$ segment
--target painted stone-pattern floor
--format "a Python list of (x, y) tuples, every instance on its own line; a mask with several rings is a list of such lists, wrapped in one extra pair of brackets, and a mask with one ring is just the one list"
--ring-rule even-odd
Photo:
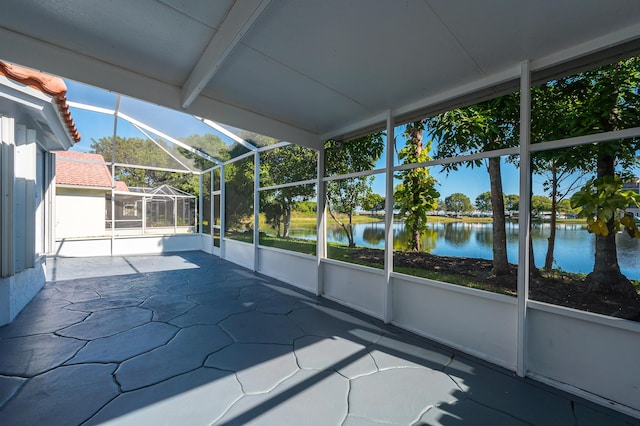
[(0, 328), (0, 425), (73, 425), (77, 424), (166, 425), (463, 425), (632, 425), (639, 421), (499, 369), (297, 289), (198, 251), (171, 255), (73, 259), (48, 259), (48, 275), (52, 280), (11, 324)]

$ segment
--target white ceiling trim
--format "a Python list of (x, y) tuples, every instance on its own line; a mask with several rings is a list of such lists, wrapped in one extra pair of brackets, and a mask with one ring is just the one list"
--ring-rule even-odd
[(272, 0), (237, 0), (216, 32), (202, 55), (199, 59), (183, 86), (181, 96), (183, 108), (188, 108), (202, 91), (214, 76), (224, 61), (246, 33), (260, 17)]
[(69, 149), (75, 142), (70, 135), (68, 130), (60, 114), (59, 108), (55, 98), (42, 92), (42, 91), (29, 87), (0, 75), (0, 100), (5, 99), (15, 103), (21, 107), (25, 113), (32, 117), (33, 120), (39, 123), (40, 128), (46, 132), (50, 132), (53, 138), (51, 138), (39, 131), (36, 140), (49, 151), (64, 149), (63, 150)]

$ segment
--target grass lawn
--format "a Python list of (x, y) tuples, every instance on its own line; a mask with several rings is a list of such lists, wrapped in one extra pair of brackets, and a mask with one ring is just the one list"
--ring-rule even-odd
[[(492, 277), (490, 261), (472, 258), (462, 258), (398, 251), (394, 257), (394, 272), (516, 297), (516, 265), (512, 265), (512, 271), (508, 277)], [(558, 270), (541, 271), (542, 281), (534, 279), (530, 284), (530, 295), (533, 299), (578, 309), (607, 314), (609, 306), (601, 307), (610, 302), (600, 300), (600, 296), (585, 294), (576, 284), (584, 281), (585, 274), (576, 274)], [(350, 248), (344, 244), (327, 243), (327, 258), (383, 270), (384, 250), (368, 248)], [(260, 234), (260, 246), (273, 247), (314, 256), (316, 252), (316, 240), (283, 239)], [(628, 303), (624, 301), (619, 304), (627, 315), (634, 315), (638, 308), (633, 301)], [(252, 233), (235, 234), (234, 239), (252, 243)], [(640, 281), (632, 280), (632, 282), (640, 295)], [(430, 260), (425, 263), (425, 258)], [(488, 262), (489, 266), (483, 264)]]

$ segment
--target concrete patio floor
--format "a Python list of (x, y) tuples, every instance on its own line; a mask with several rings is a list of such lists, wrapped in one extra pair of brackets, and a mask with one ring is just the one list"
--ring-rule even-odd
[(47, 260), (50, 281), (13, 323), (0, 328), (0, 425), (148, 424), (189, 425), (230, 424), (303, 425), (638, 425), (639, 421), (500, 369), (322, 299), (198, 251), (167, 255)]

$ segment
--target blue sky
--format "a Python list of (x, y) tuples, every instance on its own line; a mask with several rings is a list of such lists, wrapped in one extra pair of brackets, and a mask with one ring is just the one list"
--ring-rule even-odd
[[(435, 166), (430, 169), (430, 174), (436, 178), (438, 183), (437, 189), (441, 194), (442, 199), (456, 192), (464, 193), (474, 202), (476, 197), (481, 193), (489, 191), (490, 187), (488, 173), (485, 166), (471, 168), (469, 167), (462, 167), (457, 171), (449, 172), (443, 171), (442, 166)], [(505, 194), (519, 194), (519, 170), (512, 164), (502, 161), (502, 172), (503, 190)], [(384, 175), (379, 175), (375, 177), (373, 185), (374, 192), (384, 195), (385, 191), (385, 179)], [(395, 131), (398, 151), (404, 146), (404, 139), (402, 136), (404, 130), (403, 126), (399, 126)], [(375, 168), (384, 168), (386, 161), (386, 149), (385, 152), (376, 164)], [(537, 179), (541, 182), (534, 182), (534, 193), (542, 193), (541, 179)], [(430, 134), (424, 134), (424, 140), (427, 141), (431, 139)], [(398, 162), (397, 157), (394, 162), (397, 166)], [(394, 186), (400, 182), (395, 180)]]
[[(119, 111), (164, 133), (176, 139), (184, 138), (196, 134), (216, 133), (228, 146), (234, 143), (230, 138), (208, 126), (190, 115), (135, 99), (122, 96), (120, 102)], [(90, 151), (91, 140), (112, 136), (114, 129), (113, 117), (105, 114), (93, 112), (71, 107), (71, 113), (82, 136), (82, 141), (73, 148), (77, 151)], [(68, 89), (67, 97), (71, 101), (114, 110), (116, 106), (116, 94), (72, 81), (65, 79)], [(118, 120), (117, 135), (124, 137), (138, 137), (145, 138), (147, 137), (129, 123), (123, 120)], [(155, 139), (156, 135), (151, 134)]]

